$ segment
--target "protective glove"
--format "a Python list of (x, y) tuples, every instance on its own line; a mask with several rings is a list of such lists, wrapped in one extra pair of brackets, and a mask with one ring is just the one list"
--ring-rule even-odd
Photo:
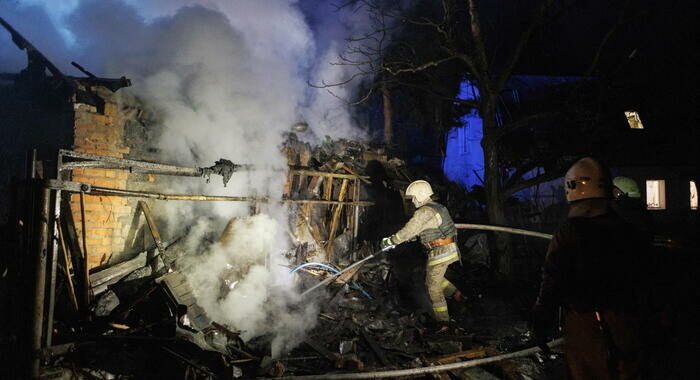
[(392, 241), (391, 237), (386, 237), (382, 239), (380, 243), (380, 249), (384, 250), (385, 249), (389, 247), (393, 246), (396, 244)]

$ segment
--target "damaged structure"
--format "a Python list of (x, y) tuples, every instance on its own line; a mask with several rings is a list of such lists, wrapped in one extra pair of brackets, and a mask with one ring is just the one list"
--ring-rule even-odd
[[(13, 224), (15, 251), (25, 253), (21, 259), (3, 262), (8, 283), (31, 277), (36, 280), (21, 294), (11, 295), (2, 303), (13, 310), (31, 310), (31, 319), (4, 314), (4, 323), (13, 327), (7, 339), (18, 343), (15, 370), (38, 379), (78, 376), (84, 378), (239, 378), (295, 376), (340, 372), (348, 376), (376, 372), (383, 377), (406, 375), (419, 376), (447, 371), (462, 373), (462, 360), (498, 355), (498, 348), (477, 343), (472, 336), (428, 337), (415, 313), (400, 316), (386, 307), (385, 292), (389, 270), (386, 259), (367, 262), (364, 273), (359, 272), (361, 265), (341, 276), (333, 276), (344, 267), (372, 256), (373, 231), (363, 231), (360, 224), (375, 203), (365, 199), (373, 184), (367, 168), (379, 163), (394, 194), (398, 197), (411, 179), (402, 161), (388, 159), (384, 152), (356, 142), (327, 140), (314, 148), (298, 139), (299, 127), (289, 133), (282, 151), (288, 159), (283, 199), (245, 195), (176, 194), (162, 190), (179, 177), (201, 177), (226, 184), (237, 171), (256, 171), (255, 163), (234, 163), (224, 158), (207, 167), (185, 167), (154, 162), (158, 154), (148, 147), (148, 112), (119, 96), (119, 89), (130, 84), (129, 79), (77, 78), (64, 76), (15, 30), (10, 30), (30, 57), (30, 67), (19, 75), (3, 75), (4, 87), (3, 115), (8, 115), (6, 126), (25, 125), (25, 134), (8, 145), (16, 149), (5, 157), (15, 173), (25, 173), (2, 184), (14, 197), (4, 199), (3, 216)], [(157, 212), (160, 202), (246, 202), (253, 216), (264, 202), (282, 202), (291, 208), (289, 262), (302, 289), (322, 289), (316, 284), (330, 284), (317, 325), (300, 346), (281, 357), (272, 358), (264, 336), (245, 343), (237, 330), (214, 321), (200, 304), (187, 277), (178, 271), (188, 253), (182, 238), (164, 236)], [(224, 292), (233, 287), (245, 267), (235, 264), (220, 281)], [(217, 243), (226, 244), (236, 219), (225, 227)], [(471, 366), (511, 358), (500, 357), (469, 364)], [(153, 366), (154, 361), (174, 364)], [(44, 127), (51, 120), (51, 132)]]
[[(558, 379), (565, 373), (561, 337), (537, 348), (527, 322), (532, 289), (521, 289), (506, 302), (475, 283), (488, 277), (494, 248), (490, 232), (504, 232), (513, 235), (517, 264), (530, 276), (538, 276), (542, 253), (552, 235), (525, 229), (480, 224), (486, 213), (474, 194), (464, 195), (441, 174), (410, 166), (382, 146), (328, 137), (311, 146), (308, 123), (291, 121), (278, 153), (287, 159), (284, 169), (272, 168), (261, 160), (237, 162), (224, 157), (201, 166), (185, 166), (163, 159), (163, 153), (152, 144), (154, 126), (161, 120), (157, 110), (129, 90), (130, 78), (99, 78), (75, 62), (83, 77), (66, 76), (11, 25), (0, 19), (16, 46), (27, 53), (28, 67), (20, 73), (0, 73), (1, 157), (11, 175), (0, 177), (0, 218), (7, 254), (0, 257), (0, 310), (0, 323), (8, 328), (1, 341), (10, 365), (0, 370), (0, 378), (83, 379), (342, 379), (397, 378), (484, 380)], [(404, 193), (407, 185), (418, 179), (430, 179), (437, 195), (454, 212), (463, 264), (451, 274), (465, 294), (464, 300), (449, 300), (456, 328), (439, 335), (429, 329), (428, 302), (423, 288), (422, 249), (416, 242), (378, 251), (377, 242), (404, 224), (414, 210)], [(256, 310), (265, 324), (291, 318), (297, 324), (279, 324), (290, 336), (281, 343), (275, 333), (236, 325), (226, 312), (256, 308), (256, 299), (229, 296), (244, 287), (263, 287), (260, 283), (244, 281), (253, 276), (290, 286), (289, 294), (271, 285), (262, 303), (285, 302), (277, 309)], [(192, 204), (242, 204), (246, 211), (224, 221), (212, 218), (213, 232), (201, 233), (196, 225), (187, 226), (165, 207), (177, 202)], [(183, 181), (195, 181), (199, 190), (221, 183), (230, 186), (264, 171), (284, 184), (281, 194), (184, 192)], [(272, 212), (279, 211), (283, 233), (264, 236), (250, 225), (266, 222)], [(224, 259), (198, 267), (215, 250), (241, 251)], [(212, 303), (229, 302), (229, 310), (211, 310)], [(279, 237), (279, 246), (266, 243)]]

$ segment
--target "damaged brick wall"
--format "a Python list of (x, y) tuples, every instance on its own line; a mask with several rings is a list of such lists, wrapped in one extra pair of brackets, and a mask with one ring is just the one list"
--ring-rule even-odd
[[(133, 212), (133, 207), (128, 204), (128, 199), (121, 197), (84, 195), (84, 207), (87, 251), (89, 267), (94, 267), (106, 262), (114, 252), (121, 252), (125, 246), (126, 227), (125, 222)], [(123, 158), (130, 150), (124, 144), (124, 124), (120, 117), (117, 104), (113, 96), (105, 91), (100, 91), (99, 95), (105, 100), (104, 113), (99, 113), (95, 107), (78, 103), (74, 104), (74, 142), (73, 149), (77, 151), (119, 158)], [(73, 170), (71, 180), (90, 184), (96, 186), (120, 189), (126, 189), (129, 173), (123, 170), (115, 170), (86, 168)], [(78, 236), (82, 236), (82, 216), (80, 200), (80, 194), (71, 194), (70, 205)]]
[[(100, 113), (96, 107), (84, 104), (74, 104), (74, 140), (73, 149), (77, 151), (119, 158), (142, 160), (148, 149), (147, 140), (142, 128), (133, 128), (140, 113), (134, 106), (125, 104), (125, 98), (99, 87), (92, 90), (105, 101), (104, 112)], [(144, 249), (144, 219), (138, 216), (137, 199), (113, 196), (100, 196), (84, 195), (86, 237), (89, 267), (93, 268), (102, 264), (118, 262)], [(155, 176), (133, 173), (123, 170), (97, 169), (87, 168), (73, 171), (71, 180), (90, 184), (96, 186), (120, 189), (143, 189), (145, 185), (155, 181)], [(82, 236), (82, 217), (80, 203), (80, 194), (71, 194), (70, 205), (78, 236)]]

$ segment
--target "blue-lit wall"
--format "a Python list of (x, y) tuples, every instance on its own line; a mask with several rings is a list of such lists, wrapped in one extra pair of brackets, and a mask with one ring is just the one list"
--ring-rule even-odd
[[(449, 132), (447, 137), (446, 154), (443, 164), (443, 172), (448, 179), (461, 184), (470, 191), (472, 186), (477, 185), (483, 186), (484, 159), (481, 144), (483, 133), (482, 119), (476, 109), (475, 109), (461, 119), (462, 126), (453, 128)], [(468, 81), (464, 81), (461, 86), (459, 98), (467, 100), (475, 100), (479, 97), (478, 89)]]
[[(447, 178), (462, 185), (468, 190), (472, 190), (472, 186), (476, 185), (483, 186), (484, 158), (481, 143), (483, 135), (483, 126), (482, 119), (477, 110), (473, 110), (461, 119), (462, 126), (453, 128), (448, 132), (446, 154), (443, 164), (443, 172)], [(521, 191), (515, 194), (517, 198), (532, 200), (537, 199), (545, 203), (555, 203), (561, 200), (563, 196), (562, 182), (559, 178)], [(461, 87), (459, 97), (466, 100), (475, 100), (479, 97), (478, 89), (466, 80)], [(516, 78), (519, 82), (527, 81), (542, 85), (548, 85), (555, 80), (564, 80), (556, 77), (536, 77), (522, 76)], [(534, 177), (542, 172), (543, 168), (536, 168), (522, 176), (526, 179)], [(529, 88), (536, 87), (534, 84), (528, 83)]]

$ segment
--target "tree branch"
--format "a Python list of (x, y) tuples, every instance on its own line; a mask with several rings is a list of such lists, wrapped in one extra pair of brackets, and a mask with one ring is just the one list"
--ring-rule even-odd
[(621, 26), (632, 21), (637, 18), (647, 13), (647, 10), (642, 10), (633, 15), (628, 18), (617, 23), (608, 31), (601, 41), (597, 49), (593, 59), (589, 67), (586, 71), (586, 76), (591, 76), (595, 70), (598, 64), (601, 55), (604, 48), (607, 43), (612, 37), (618, 29)]
[(502, 190), (501, 195), (502, 202), (513, 194), (517, 192), (528, 188), (540, 183), (549, 181), (560, 177), (564, 174), (564, 170), (560, 170), (549, 173), (545, 173), (524, 181), (518, 183)]
[(426, 70), (427, 69), (438, 66), (443, 63), (458, 58), (455, 56), (449, 56), (438, 60), (432, 61), (427, 62), (419, 66), (407, 68), (399, 69), (396, 70), (392, 69), (386, 64), (383, 69), (387, 72), (395, 76), (402, 73), (414, 73)]
[(481, 104), (477, 101), (468, 99), (462, 99), (444, 95), (436, 91), (430, 87), (408, 82), (404, 82), (399, 80), (397, 82), (401, 85), (407, 87), (411, 87), (419, 89), (424, 91), (434, 96), (443, 100), (457, 103), (474, 108), (479, 108)]
[(494, 90), (495, 94), (500, 94), (513, 71), (522, 54), (524, 48), (530, 39), (532, 33), (543, 17), (544, 13), (553, 0), (543, 0), (535, 14), (532, 17), (528, 26), (522, 34), (511, 54), (506, 60), (502, 71), (498, 74)]
[(476, 56), (478, 64), (478, 69), (488, 76), (488, 60), (486, 55), (486, 51), (481, 28), (480, 16), (478, 6), (478, 0), (468, 0), (471, 32), (475, 47)]
[(321, 85), (317, 85), (312, 83), (309, 81), (307, 81), (307, 85), (311, 87), (321, 89), (331, 87), (335, 87), (342, 86), (350, 82), (356, 78), (356, 77), (361, 76), (373, 74), (373, 72), (356, 72), (358, 73), (354, 73), (351, 77), (346, 80), (339, 82), (335, 83), (331, 83), (329, 84), (322, 80)]
[(494, 141), (497, 141), (509, 134), (528, 126), (532, 123), (538, 121), (548, 120), (561, 115), (561, 111), (553, 111), (551, 112), (546, 112), (533, 114), (522, 117), (517, 120), (508, 123), (499, 128), (494, 136)]
[(533, 169), (537, 168), (538, 164), (541, 164), (541, 160), (532, 159), (526, 163), (517, 168), (515, 172), (507, 179), (504, 182), (503, 188), (508, 188), (518, 183), (518, 181), (522, 180), (522, 176)]

